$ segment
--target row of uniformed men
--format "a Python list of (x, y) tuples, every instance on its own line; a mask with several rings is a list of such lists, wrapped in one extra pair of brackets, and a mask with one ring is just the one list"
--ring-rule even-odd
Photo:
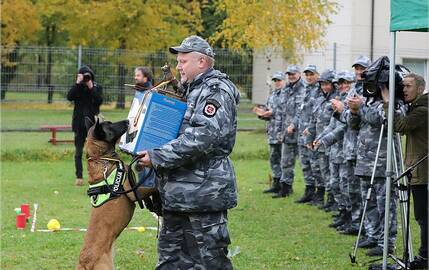
[[(387, 132), (384, 132), (379, 142), (380, 133), (385, 119), (382, 100), (373, 99), (366, 101), (362, 95), (363, 89), (362, 73), (370, 64), (369, 57), (359, 56), (353, 64), (354, 74), (347, 71), (337, 73), (329, 69), (320, 74), (315, 65), (309, 65), (302, 71), (306, 80), (302, 79), (299, 67), (293, 64), (288, 67), (286, 73), (276, 72), (272, 77), (274, 89), (267, 100), (266, 111), (261, 118), (267, 120), (267, 133), (270, 150), (270, 162), (273, 175), (273, 186), (263, 192), (268, 193), (275, 193), (273, 198), (286, 197), (293, 193), (294, 171), (296, 156), (300, 158), (305, 184), (305, 193), (296, 203), (309, 203), (327, 211), (337, 210), (338, 212), (331, 226), (344, 234), (357, 235), (364, 204), (369, 187), (378, 145), (381, 143), (378, 161), (375, 167), (374, 189), (368, 202), (364, 223), (365, 235), (359, 243), (359, 247), (372, 249), (366, 253), (371, 256), (383, 255), (385, 192), (385, 173)], [(396, 236), (396, 198), (393, 194), (391, 201), (391, 217), (389, 239), (389, 249), (393, 249)], [(328, 198), (325, 203), (325, 192)]]

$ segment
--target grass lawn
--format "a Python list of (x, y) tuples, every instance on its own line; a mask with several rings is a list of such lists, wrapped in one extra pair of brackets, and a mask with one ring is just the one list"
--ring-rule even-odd
[[(238, 132), (236, 147), (232, 155), (238, 180), (239, 196), (239, 206), (229, 211), (229, 226), (232, 243), (230, 248), (239, 247), (240, 253), (231, 259), (236, 269), (359, 269), (367, 269), (362, 266), (351, 266), (348, 255), (354, 243), (355, 237), (338, 235), (333, 229), (327, 228), (332, 219), (330, 215), (313, 207), (294, 203), (302, 194), (304, 188), (302, 176), (298, 163), (296, 167), (295, 193), (289, 198), (275, 200), (261, 192), (267, 185), (267, 175), (269, 171), (267, 144), (263, 132)], [(6, 132), (1, 134), (1, 261), (0, 269), (73, 269), (78, 257), (85, 233), (81, 232), (31, 233), (29, 223), (24, 231), (16, 230), (14, 209), (23, 203), (39, 203), (37, 229), (45, 229), (48, 221), (53, 218), (59, 219), (63, 228), (86, 228), (91, 208), (85, 187), (74, 187), (73, 146), (69, 144), (54, 146), (47, 143), (49, 135), (45, 133)], [(115, 244), (115, 261), (116, 269), (153, 269), (156, 263), (156, 232), (148, 230), (142, 233), (135, 231), (124, 231)], [(2, 121), (21, 127), (23, 123), (14, 123), (9, 116), (23, 121), (25, 112), (29, 113), (26, 123), (31, 124), (45, 119), (34, 119), (40, 116), (36, 112), (42, 109), (44, 118), (63, 110), (63, 116), (54, 119), (65, 119), (70, 117), (71, 109), (65, 108), (52, 110), (34, 107), (23, 109), (2, 108)], [(156, 226), (156, 220), (145, 210), (137, 209), (130, 226)], [(402, 257), (401, 229), (398, 231), (397, 254)], [(358, 261), (362, 263), (372, 259), (364, 255), (364, 250), (358, 250)], [(417, 251), (417, 227), (412, 217), (414, 247)], [(112, 118), (121, 119), (123, 111), (110, 110)], [(62, 133), (58, 136), (70, 137), (72, 133)]]
[[(70, 124), (73, 110), (73, 105), (65, 101), (57, 103), (50, 104), (38, 102), (23, 102), (9, 102), (1, 104), (1, 117), (0, 121), (2, 129), (37, 129), (41, 125), (47, 124), (54, 125)], [(251, 128), (264, 129), (265, 125), (265, 121), (257, 119), (255, 115), (251, 111), (252, 105), (249, 100), (242, 100), (239, 106), (238, 115), (238, 128)], [(114, 103), (102, 105), (100, 110), (102, 114), (107, 120), (114, 121), (126, 119), (131, 101), (128, 99), (125, 109), (116, 109)], [(18, 96), (23, 95), (27, 96), (32, 94), (24, 93), (10, 93)]]

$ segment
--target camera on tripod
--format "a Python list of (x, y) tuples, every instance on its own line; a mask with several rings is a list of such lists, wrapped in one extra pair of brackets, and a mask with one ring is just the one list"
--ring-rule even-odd
[[(382, 98), (381, 94), (381, 90), (385, 87), (389, 90), (389, 78), (390, 62), (388, 56), (382, 56), (374, 62), (363, 72), (362, 76), (364, 80), (363, 85), (363, 96), (368, 97)], [(403, 85), (403, 77), (411, 71), (404, 66), (397, 64), (395, 67), (395, 99), (404, 100)]]

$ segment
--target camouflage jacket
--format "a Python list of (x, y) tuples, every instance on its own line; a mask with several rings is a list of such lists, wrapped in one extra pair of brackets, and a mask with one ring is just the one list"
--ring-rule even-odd
[(303, 135), (303, 131), (308, 127), (309, 127), (311, 118), (313, 111), (313, 103), (321, 94), (320, 88), (318, 83), (312, 85), (306, 85), (303, 91), (303, 97), (294, 119), (293, 122), (298, 134), (298, 145), (306, 145), (306, 140), (305, 142), (306, 137)]
[[(357, 158), (355, 170), (355, 175), (362, 176), (371, 176), (373, 169), (380, 137), (381, 128), (385, 118), (382, 101), (377, 100), (362, 104), (357, 114), (350, 113), (348, 119), (348, 123), (353, 128), (359, 128), (359, 133), (357, 139)], [(387, 147), (387, 125), (385, 125), (383, 131), (383, 135), (381, 139), (380, 149), (378, 162), (376, 163), (375, 177), (386, 177)], [(394, 144), (397, 152), (398, 145), (394, 139)]]
[(282, 93), (285, 89), (275, 89), (268, 98), (266, 104), (266, 108), (273, 111), (271, 117), (264, 119), (268, 122), (266, 124), (267, 140), (269, 144), (281, 144), (282, 126), (281, 103), (281, 99)]
[[(349, 125), (347, 125), (344, 135), (343, 144), (343, 152), (345, 160), (356, 160), (357, 142), (357, 137), (360, 130), (353, 128)], [(352, 97), (357, 94), (358, 95), (362, 95), (363, 84), (362, 81), (357, 81), (352, 87), (348, 93), (347, 98)], [(341, 121), (346, 122), (349, 116), (350, 112), (347, 106), (347, 103), (345, 103), (345, 107), (343, 113), (339, 116)]]
[(282, 93), (281, 98), (281, 126), (280, 130), (282, 134), (283, 143), (296, 144), (298, 139), (298, 132), (297, 128), (293, 133), (287, 134), (287, 127), (292, 124), (294, 125), (294, 120), (299, 109), (302, 103), (304, 96), (304, 85), (301, 78), (296, 83), (292, 85), (288, 85)]
[[(344, 162), (343, 143), (343, 139), (345, 131), (347, 127), (346, 123), (340, 119), (340, 114), (334, 113), (331, 118), (329, 124), (322, 133), (317, 136), (316, 140), (320, 141), (326, 149), (330, 149), (329, 153), (330, 161), (338, 164)], [(344, 102), (345, 98), (349, 94), (346, 92), (339, 94), (339, 100)]]
[(195, 79), (187, 88), (186, 95), (188, 107), (184, 117), (178, 138), (156, 149), (148, 151), (152, 164), (159, 176), (158, 187), (164, 209), (172, 211), (191, 212), (199, 212), (220, 211), (235, 207), (237, 203), (237, 193), (236, 178), (232, 163), (229, 157), (235, 143), (237, 124), (237, 112), (236, 107), (239, 101), (239, 91), (226, 75), (214, 69), (211, 69)]
[[(314, 102), (313, 106), (313, 111), (311, 117), (310, 123), (308, 129), (309, 133), (306, 137), (306, 144), (310, 144), (316, 139), (319, 134), (321, 134), (328, 125), (333, 114), (333, 111), (331, 99), (335, 98), (339, 93), (333, 88), (332, 92), (326, 94), (322, 93)], [(322, 145), (316, 150), (319, 152), (325, 152), (325, 147)]]

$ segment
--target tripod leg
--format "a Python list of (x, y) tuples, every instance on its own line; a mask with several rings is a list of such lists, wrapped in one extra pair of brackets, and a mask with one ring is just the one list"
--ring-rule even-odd
[(376, 167), (378, 162), (381, 145), (382, 140), (383, 138), (384, 128), (384, 124), (381, 125), (381, 126), (379, 139), (377, 149), (376, 156), (374, 162), (372, 174), (369, 188), (367, 194), (361, 220), (360, 222), (358, 234), (354, 247), (352, 254), (350, 254), (350, 259), (351, 257), (352, 262), (356, 260), (356, 255), (360, 237), (362, 230), (365, 217), (368, 204), (369, 200), (370, 200), (374, 182), (376, 170)]
[[(407, 188), (407, 192), (403, 191), (404, 190), (399, 189), (399, 195), (402, 195), (402, 199), (400, 196), (401, 208), (401, 212), (403, 216), (403, 220), (401, 220), (402, 224), (402, 231), (406, 230), (406, 233), (403, 232), (404, 236), (404, 250), (408, 252), (409, 262), (412, 262), (414, 257), (413, 250), (412, 241), (409, 239), (412, 239), (411, 233), (411, 229), (409, 225), (410, 219), (410, 203), (411, 193)], [(404, 161), (402, 149), (401, 138), (397, 132), (396, 137), (397, 141), (399, 150), (399, 163), (400, 167), (398, 172), (397, 177), (405, 171), (404, 165)], [(398, 187), (402, 182), (402, 185), (407, 185), (408, 189), (409, 188), (408, 184), (411, 179), (402, 178), (400, 183), (398, 183)], [(405, 206), (403, 205), (405, 202)]]

